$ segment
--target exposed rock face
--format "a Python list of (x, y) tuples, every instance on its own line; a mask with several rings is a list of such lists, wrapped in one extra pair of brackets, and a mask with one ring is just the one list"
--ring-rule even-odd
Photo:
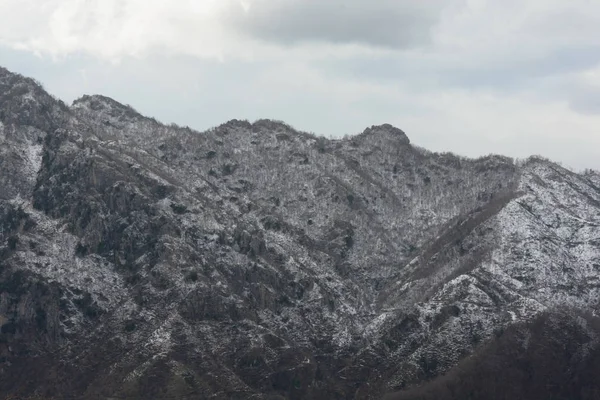
[(164, 398), (178, 396), (209, 398), (369, 399), (434, 377), (447, 370), (501, 328), (562, 304), (592, 309), (598, 305), (600, 282), (600, 175), (592, 170), (578, 175), (546, 160), (534, 158), (519, 164), (499, 155), (473, 159), (415, 149), (402, 131), (386, 124), (345, 140), (329, 140), (298, 131), (278, 121), (232, 121), (203, 133), (163, 125), (103, 96), (84, 96), (68, 108), (45, 93), (35, 82), (0, 69), (0, 393), (40, 394), (46, 396)]

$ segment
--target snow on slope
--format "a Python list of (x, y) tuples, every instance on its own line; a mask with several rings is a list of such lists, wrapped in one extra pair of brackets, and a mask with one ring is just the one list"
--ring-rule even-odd
[(27, 83), (25, 93), (12, 102), (23, 110), (0, 124), (0, 151), (8, 171), (0, 171), (0, 181), (7, 189), (0, 197), (8, 206), (0, 250), (6, 255), (1, 272), (11, 279), (23, 272), (29, 281), (18, 278), (0, 303), (1, 312), (28, 328), (37, 311), (30, 299), (33, 283), (62, 294), (51, 314), (61, 318), (63, 357), (94, 395), (109, 382), (109, 394), (122, 395), (160, 370), (168, 389), (180, 383), (200, 397), (219, 396), (232, 388), (246, 396), (274, 394), (296, 398), (377, 397), (381, 390), (415, 383), (442, 373), (505, 325), (524, 320), (552, 306), (596, 307), (600, 282), (600, 175), (592, 171), (579, 175), (545, 160), (533, 158), (521, 166), (506, 157), (490, 156), (472, 160), (449, 154), (431, 153), (411, 146), (404, 132), (388, 125), (368, 128), (360, 135), (333, 141), (300, 132), (278, 121), (232, 121), (203, 133), (161, 124), (103, 96), (84, 96), (66, 111)]

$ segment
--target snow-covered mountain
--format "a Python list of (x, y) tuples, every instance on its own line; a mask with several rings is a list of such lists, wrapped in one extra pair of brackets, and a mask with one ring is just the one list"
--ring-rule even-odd
[(469, 159), (446, 153), (433, 153), (412, 145), (403, 131), (389, 125), (374, 126), (346, 139), (331, 140), (298, 131), (279, 121), (230, 121), (206, 132), (164, 125), (104, 96), (84, 96), (68, 106), (50, 96), (36, 82), (0, 68), (0, 393), (80, 398), (160, 398), (369, 399), (431, 379), (447, 371), (504, 328), (560, 306), (596, 311), (600, 296), (600, 174), (592, 170), (580, 175), (538, 156), (519, 163), (502, 155)]

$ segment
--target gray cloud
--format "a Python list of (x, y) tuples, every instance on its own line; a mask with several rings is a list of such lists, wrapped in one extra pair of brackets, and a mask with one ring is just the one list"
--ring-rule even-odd
[(279, 0), (254, 2), (247, 12), (232, 12), (229, 16), (230, 20), (240, 31), (267, 41), (288, 45), (306, 42), (355, 43), (380, 47), (397, 48), (404, 48), (427, 43), (430, 39), (430, 29), (437, 23), (444, 2), (437, 0), (422, 2), (407, 0), (376, 0), (372, 1), (350, 0)]
[(596, 46), (575, 46), (571, 48), (551, 49), (546, 53), (527, 58), (513, 57), (500, 64), (494, 61), (487, 62), (480, 60), (472, 64), (456, 65), (450, 60), (435, 56), (419, 58), (412, 54), (397, 53), (375, 58), (359, 57), (340, 59), (333, 59), (322, 62), (322, 67), (330, 75), (345, 74), (349, 77), (386, 83), (407, 80), (421, 86), (427, 81), (450, 88), (457, 87), (469, 89), (488, 88), (504, 91), (512, 91), (530, 87), (534, 80), (568, 76), (570, 74), (588, 70), (600, 63), (600, 45)]
[(444, 71), (445, 81), (451, 84), (463, 87), (488, 87), (502, 89), (513, 89), (526, 88), (530, 85), (532, 80), (550, 78), (560, 76), (567, 76), (572, 73), (584, 71), (597, 65), (600, 61), (600, 45), (588, 46), (578, 46), (576, 44), (569, 48), (552, 49), (543, 54), (526, 59), (512, 58), (508, 64), (498, 66), (490, 65), (481, 65), (476, 68), (452, 69)]
[(583, 114), (592, 115), (600, 115), (600, 87), (585, 86), (581, 85), (574, 88), (572, 92), (569, 104), (572, 110)]

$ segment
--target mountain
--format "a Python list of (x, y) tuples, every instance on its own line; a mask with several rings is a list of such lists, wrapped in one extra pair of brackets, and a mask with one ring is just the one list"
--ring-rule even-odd
[[(594, 315), (600, 300), (600, 172), (575, 173), (539, 156), (520, 161), (493, 155), (475, 159), (430, 152), (413, 145), (403, 131), (385, 123), (345, 139), (333, 140), (298, 131), (277, 120), (231, 121), (202, 133), (172, 125), (165, 125), (105, 96), (84, 96), (69, 106), (47, 94), (37, 82), (0, 68), (0, 393), (6, 396), (95, 399), (121, 398), (308, 399), (377, 399), (390, 392), (413, 389), (453, 370), (471, 354), (483, 354), (503, 331), (547, 315), (569, 324), (565, 307)], [(581, 360), (596, 353), (597, 341), (589, 340)]]
[(513, 324), (488, 343), (478, 348), (473, 355), (461, 361), (445, 375), (421, 386), (384, 397), (390, 400), (461, 400), (470, 398), (495, 400), (514, 399), (546, 400), (551, 399), (571, 399), (592, 400), (600, 398), (597, 378), (600, 371), (600, 349), (597, 344), (600, 331), (600, 318), (571, 309), (562, 309), (551, 313), (543, 312), (529, 321)]

